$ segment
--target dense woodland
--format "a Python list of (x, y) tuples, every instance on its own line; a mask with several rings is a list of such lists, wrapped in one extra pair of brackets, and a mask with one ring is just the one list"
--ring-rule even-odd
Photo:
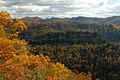
[(58, 62), (53, 63), (48, 56), (43, 54), (39, 54), (31, 53), (31, 52), (26, 41), (24, 40), (20, 40), (19, 38), (19, 34), (22, 32), (27, 30), (27, 27), (23, 21), (19, 19), (13, 20), (11, 17), (10, 13), (6, 12), (0, 12), (0, 80), (92, 80), (92, 75), (89, 71), (89, 73), (82, 72), (78, 73), (76, 73), (64, 66), (65, 65)]
[[(33, 23), (30, 21), (25, 21), (25, 19), (23, 19), (26, 23), (28, 26), (28, 30), (22, 34), (24, 34), (24, 36), (20, 36), (25, 38), (28, 39), (37, 37), (41, 34), (38, 34), (43, 31), (49, 31), (53, 30), (51, 31), (55, 30), (53, 31), (58, 30), (62, 30), (71, 29), (71, 28), (75, 30), (78, 29), (82, 31), (96, 32), (101, 35), (101, 37), (108, 40), (108, 41), (119, 42), (120, 40), (120, 36), (119, 38), (120, 34), (120, 26), (118, 24), (108, 23), (86, 23), (88, 22), (84, 23), (75, 21), (68, 21), (64, 20), (60, 21), (62, 20), (58, 21), (50, 21), (44, 20), (46, 21), (33, 22)], [(26, 35), (27, 33), (29, 36), (29, 37)], [(119, 20), (118, 22), (120, 22)]]
[[(106, 21), (110, 21), (106, 23), (104, 19), (100, 20), (94, 19), (97, 21), (102, 21), (100, 22), (90, 22), (90, 20), (86, 18), (87, 19), (85, 22), (85, 18), (82, 18), (82, 21), (80, 18), (66, 19), (49, 19), (43, 20), (40, 18), (35, 17), (35, 18), (24, 18), (23, 21), (28, 25), (28, 29), (27, 31), (23, 31), (19, 36), (20, 39), (24, 39), (27, 41), (28, 41), (30, 51), (36, 55), (41, 54), (48, 55), (51, 60), (53, 63), (59, 62), (63, 64), (76, 73), (84, 72), (86, 73), (90, 72), (92, 75), (92, 79), (98, 78), (102, 80), (119, 80), (120, 78), (120, 70), (119, 72), (120, 66), (120, 60), (119, 62), (120, 56), (120, 43), (119, 45), (120, 38), (119, 19), (111, 20), (109, 20), (113, 18), (108, 18)], [(34, 23), (34, 19), (36, 20)], [(32, 20), (33, 19), (33, 22), (31, 22)]]
[(37, 17), (29, 18), (29, 17), (21, 19), (12, 19), (10, 13), (6, 12), (0, 12), (0, 80), (119, 80), (120, 78), (120, 43), (119, 45), (120, 37), (119, 22), (116, 18), (116, 20), (111, 22), (111, 18), (103, 19), (96, 19), (84, 18), (78, 19), (80, 18), (62, 19), (57, 18), (47, 19), (43, 20), (43, 19)]

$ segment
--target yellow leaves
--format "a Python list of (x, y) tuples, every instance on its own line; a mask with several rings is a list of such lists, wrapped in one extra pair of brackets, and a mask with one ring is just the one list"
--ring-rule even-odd
[(27, 29), (27, 28), (23, 21), (19, 19), (17, 20), (16, 21), (11, 27), (17, 29), (18, 31), (22, 31)]
[(4, 28), (3, 30), (3, 26), (0, 26), (0, 37), (5, 37), (5, 33), (6, 35)]
[(11, 38), (18, 38), (19, 32), (15, 32), (17, 33), (10, 34), (9, 37), (9, 38), (13, 37)]
[(10, 15), (10, 13), (6, 12), (0, 12), (0, 17), (7, 18), (11, 18)]
[(10, 15), (10, 13), (6, 12), (0, 12), (0, 24), (1, 26), (6, 25), (10, 22), (12, 21), (12, 19)]
[(11, 40), (4, 38), (0, 38), (0, 59), (7, 60), (14, 57), (15, 55), (14, 54), (18, 55), (27, 54), (28, 53), (27, 46), (26, 42), (24, 41), (19, 40), (15, 39), (16, 40)]
[(63, 73), (65, 74), (70, 71), (63, 65), (65, 64), (61, 64), (57, 62), (55, 66), (55, 67), (56, 74)]
[(13, 23), (13, 19), (11, 17), (10, 13), (6, 12), (0, 12), (0, 34), (1, 32), (0, 37), (3, 37), (4, 36), (10, 39), (17, 38), (18, 38), (18, 36), (19, 32), (20, 32), (27, 29), (26, 25), (25, 24), (22, 20), (18, 19), (14, 22)]
[(17, 66), (21, 66), (25, 65), (29, 63), (29, 59), (28, 55), (16, 55), (16, 56), (8, 60), (3, 64), (4, 66), (8, 65)]

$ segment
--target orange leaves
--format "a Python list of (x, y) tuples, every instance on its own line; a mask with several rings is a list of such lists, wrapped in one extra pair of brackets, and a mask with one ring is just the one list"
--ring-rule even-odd
[(27, 28), (25, 24), (24, 24), (22, 20), (19, 19), (17, 20), (16, 21), (11, 27), (16, 29), (20, 31), (26, 30)]
[(14, 32), (16, 33), (9, 34), (9, 38), (18, 38), (19, 32)]
[(0, 12), (0, 24), (1, 26), (4, 25), (8, 25), (6, 24), (12, 21), (11, 15), (10, 17), (10, 13), (6, 12)]
[(44, 79), (45, 80), (62, 80), (60, 79), (56, 76), (51, 77), (53, 76), (49, 76)]
[(0, 12), (0, 17), (5, 18), (11, 18), (10, 15), (10, 13), (6, 12)]
[[(17, 20), (13, 22), (13, 18), (12, 20), (10, 13), (6, 12), (0, 12), (0, 34), (1, 32), (0, 36), (4, 37), (2, 36), (4, 36), (8, 38), (13, 39), (14, 38), (18, 38), (18, 36), (19, 32), (20, 32), (27, 29), (27, 28), (23, 21), (19, 19), (17, 19)], [(5, 34), (6, 35), (4, 35), (4, 34)]]
[(14, 55), (14, 54), (19, 55), (23, 54), (27, 54), (28, 52), (26, 44), (27, 45), (24, 41), (23, 41), (15, 39), (17, 40), (11, 40), (4, 38), (0, 38), (0, 59), (7, 60), (15, 56)]

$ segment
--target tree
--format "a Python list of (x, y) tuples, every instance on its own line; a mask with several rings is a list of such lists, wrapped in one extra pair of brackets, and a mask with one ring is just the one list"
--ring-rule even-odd
[(12, 22), (13, 21), (10, 15), (10, 13), (6, 12), (0, 12), (0, 26), (7, 26), (9, 22)]
[[(22, 20), (18, 20), (11, 22), (9, 21), (11, 18), (9, 13), (5, 12), (0, 12), (1, 17), (0, 18), (1, 22), (0, 23), (1, 24), (0, 31), (5, 33), (5, 36), (4, 34), (0, 34), (3, 36), (0, 36), (0, 79), (7, 80), (27, 80), (25, 79), (32, 80), (91, 80), (91, 76), (87, 75), (86, 74), (80, 77), (79, 77), (74, 73), (63, 65), (64, 64), (58, 63), (54, 63), (50, 62), (50, 60), (47, 56), (41, 55), (34, 55), (30, 54), (30, 53), (27, 48), (27, 44), (24, 40), (20, 40), (16, 37), (12, 36), (12, 34), (15, 34), (20, 32), (26, 29), (27, 29), (25, 24), (24, 24)], [(86, 75), (86, 78), (81, 78), (84, 77), (85, 77)]]

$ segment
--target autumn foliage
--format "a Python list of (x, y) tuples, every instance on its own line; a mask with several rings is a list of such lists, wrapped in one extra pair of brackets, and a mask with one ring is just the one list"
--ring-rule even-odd
[(16, 21), (11, 27), (17, 30), (22, 31), (27, 29), (27, 28), (23, 21), (19, 19), (16, 20)]
[(6, 12), (0, 12), (0, 25), (3, 26), (1, 25), (6, 25), (10, 22), (12, 22), (12, 17), (11, 19), (10, 13)]
[(45, 56), (41, 54), (42, 55), (32, 55), (28, 49), (27, 44), (24, 40), (19, 40), (17, 37), (21, 31), (28, 29), (22, 20), (15, 20), (15, 21), (11, 18), (10, 13), (6, 12), (0, 12), (0, 80), (35, 80), (93, 80), (91, 79), (91, 75), (90, 73), (86, 74), (85, 73), (77, 74), (74, 73), (62, 64), (57, 62), (58, 63), (52, 63), (49, 58), (50, 57)]

